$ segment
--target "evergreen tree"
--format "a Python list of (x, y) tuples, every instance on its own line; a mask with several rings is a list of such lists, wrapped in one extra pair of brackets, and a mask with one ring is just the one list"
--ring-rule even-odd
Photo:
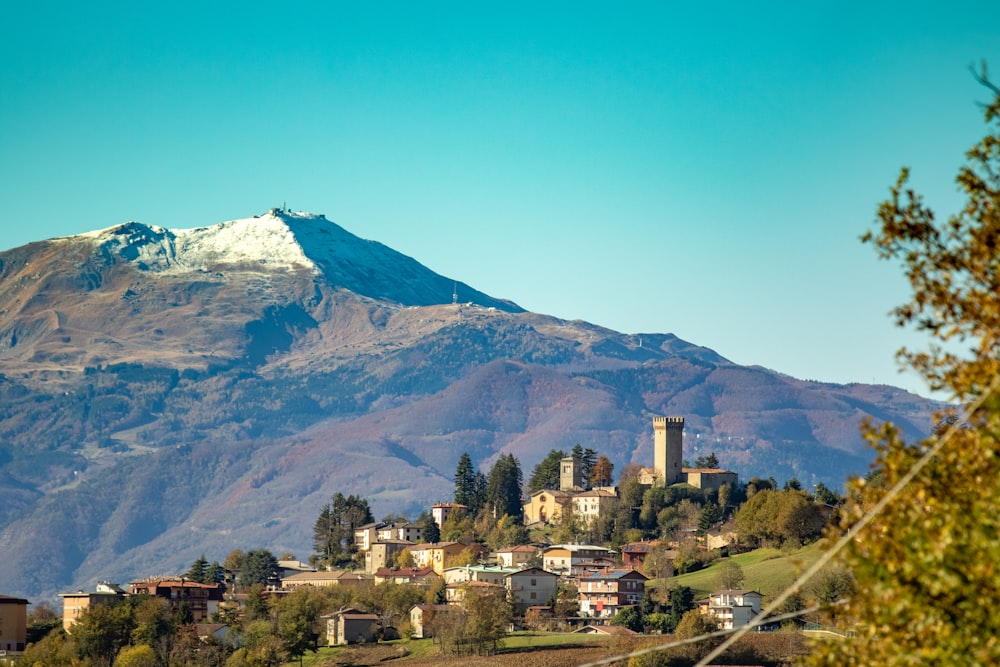
[(207, 576), (208, 562), (203, 553), (200, 557), (195, 560), (190, 569), (184, 574), (184, 578), (194, 582), (203, 583), (207, 583)]
[(597, 452), (591, 448), (584, 449), (581, 445), (577, 444), (572, 448), (571, 456), (580, 468), (584, 485), (588, 485), (591, 478), (592, 472), (597, 460)]
[(696, 459), (693, 467), (705, 469), (715, 469), (719, 467), (719, 461), (715, 453), (713, 452), (709, 455), (704, 457), (700, 456)]
[(822, 481), (816, 484), (814, 491), (814, 497), (816, 501), (824, 505), (831, 506), (838, 506), (843, 502), (843, 498), (826, 486)]
[(721, 518), (721, 508), (714, 503), (708, 502), (702, 508), (698, 524), (698, 535), (705, 535)]
[(470, 509), (470, 514), (475, 515), (482, 511), (487, 505), (488, 501), (488, 486), (489, 484), (487, 476), (481, 471), (477, 471), (474, 483), (474, 489), (473, 502), (469, 505)]
[(278, 567), (277, 560), (268, 549), (258, 549), (244, 553), (240, 574), (240, 583), (244, 586), (251, 586), (255, 584), (266, 585), (273, 584), (278, 575)]
[(476, 503), (476, 471), (468, 452), (463, 452), (459, 459), (456, 470), (454, 480), (455, 489), (454, 496), (454, 502), (460, 504), (465, 505), (471, 508)]
[(224, 583), (225, 577), (225, 570), (217, 561), (213, 561), (208, 567), (205, 572), (205, 579), (202, 583), (216, 583), (220, 584)]
[(356, 495), (344, 496), (339, 491), (328, 504), (324, 505), (314, 525), (313, 536), (313, 546), (316, 558), (321, 562), (327, 564), (334, 564), (350, 559), (354, 552), (355, 530), (359, 527), (374, 521), (367, 500)]
[(427, 543), (435, 543), (441, 541), (441, 532), (440, 527), (436, 522), (431, 514), (425, 510), (418, 521), (419, 522), (423, 523), (423, 541)]
[(519, 522), (523, 522), (523, 508), (521, 494), (521, 490), (523, 479), (519, 461), (511, 454), (501, 455), (491, 470), (488, 483), (487, 492), (490, 510), (496, 518), (506, 515)]
[(566, 456), (565, 451), (552, 449), (546, 457), (535, 466), (529, 479), (527, 486), (527, 492), (531, 494), (544, 489), (560, 489), (560, 480), (561, 462)]

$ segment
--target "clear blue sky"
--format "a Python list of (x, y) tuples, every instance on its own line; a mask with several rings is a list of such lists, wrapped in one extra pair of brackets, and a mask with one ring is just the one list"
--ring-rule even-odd
[(179, 229), (250, 216), (276, 206), (321, 213), (361, 237), (378, 240), (444, 274), (538, 312), (588, 321), (625, 332), (671, 332), (743, 364), (758, 364), (805, 379), (890, 383), (924, 392), (918, 379), (899, 375), (893, 354), (907, 339), (886, 314), (907, 296), (900, 272), (858, 242), (903, 164), (913, 168), (913, 183), (943, 215), (959, 205), (953, 178), (966, 150), (985, 130), (977, 103), (989, 98), (965, 68), (984, 59), (1000, 71), (1000, 1), (958, 3), (884, 2), (513, 3), (317, 2), (254, 3), (8, 2), (0, 10), (0, 249), (134, 220)]

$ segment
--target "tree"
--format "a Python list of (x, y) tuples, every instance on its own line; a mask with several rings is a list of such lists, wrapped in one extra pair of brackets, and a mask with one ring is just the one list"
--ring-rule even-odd
[(694, 468), (715, 469), (719, 468), (719, 461), (715, 453), (713, 452), (707, 457), (700, 456), (695, 460)]
[(496, 518), (505, 515), (520, 519), (523, 515), (523, 508), (521, 498), (522, 474), (519, 462), (512, 454), (505, 454), (500, 456), (490, 471), (487, 495), (490, 509)]
[(417, 522), (424, 524), (424, 542), (428, 542), (433, 543), (441, 541), (441, 528), (434, 519), (430, 512), (424, 510)]
[(544, 489), (559, 489), (561, 484), (561, 460), (566, 457), (565, 451), (552, 449), (547, 456), (535, 466), (527, 484), (527, 492), (531, 494)]
[(62, 617), (46, 601), (33, 605), (32, 611), (27, 615), (26, 622), (26, 643), (34, 643), (39, 641), (55, 629), (62, 627)]
[(313, 529), (313, 538), (314, 558), (327, 565), (333, 565), (350, 560), (355, 550), (354, 543), (356, 528), (374, 521), (367, 500), (353, 494), (346, 497), (338, 491), (331, 501), (322, 507)]
[(240, 573), (240, 583), (244, 586), (251, 586), (255, 584), (266, 585), (275, 581), (278, 571), (277, 559), (268, 549), (258, 549), (244, 553)]
[(641, 632), (643, 628), (643, 617), (639, 609), (633, 606), (628, 606), (620, 609), (610, 621), (612, 625), (624, 627), (637, 632)]
[(571, 452), (571, 456), (579, 467), (585, 484), (591, 479), (592, 472), (597, 460), (597, 452), (591, 448), (584, 449), (580, 444), (575, 444)]
[(843, 502), (843, 498), (826, 486), (823, 482), (820, 482), (815, 485), (813, 494), (816, 501), (821, 504), (833, 507), (834, 506), (838, 506)]
[(703, 536), (717, 523), (722, 519), (722, 511), (720, 507), (714, 503), (708, 502), (702, 508), (698, 523), (698, 534)]
[(208, 583), (207, 578), (207, 573), (209, 565), (204, 553), (194, 561), (191, 567), (183, 576), (188, 580), (200, 583)]
[(592, 486), (608, 486), (612, 483), (613, 477), (614, 466), (608, 458), (604, 456), (599, 456), (596, 461), (591, 471), (589, 481)]
[(471, 507), (475, 503), (476, 487), (476, 471), (468, 452), (463, 452), (458, 462), (454, 479), (454, 502)]
[(119, 653), (114, 662), (114, 667), (157, 667), (161, 664), (158, 660), (156, 653), (151, 647), (144, 645), (124, 647)]
[(465, 634), (478, 654), (488, 654), (496, 652), (498, 642), (507, 634), (507, 629), (513, 617), (513, 606), (504, 594), (482, 593), (470, 588), (466, 590), (462, 605), (465, 616)]
[(233, 572), (237, 572), (241, 569), (244, 552), (240, 549), (235, 549), (229, 553), (225, 559), (223, 565), (224, 569)]
[(323, 607), (322, 593), (309, 586), (303, 586), (297, 588), (289, 594), (278, 599), (276, 607), (277, 633), (284, 643), (285, 649), (292, 658), (300, 658), (308, 651), (317, 652), (319, 635), (317, 626)]
[[(684, 613), (676, 627), (675, 633), (676, 639), (689, 639), (709, 634), (718, 630), (718, 625), (714, 619), (696, 610), (691, 610)], [(698, 660), (705, 656), (723, 640), (719, 638), (709, 638), (681, 647), (679, 652), (692, 660)]]
[(866, 425), (866, 437), (877, 452), (875, 467), (885, 484), (875, 485), (856, 479), (848, 484), (848, 500), (841, 513), (840, 530), (856, 527), (858, 534), (842, 542), (841, 562), (857, 581), (844, 613), (858, 633), (851, 641), (818, 644), (809, 662), (815, 665), (1000, 664), (1000, 617), (981, 601), (1000, 597), (996, 563), (1000, 561), (1000, 434), (1000, 402), (996, 392), (1000, 366), (1000, 120), (1000, 89), (988, 81), (984, 68), (978, 77), (994, 97), (985, 108), (987, 135), (970, 150), (956, 180), (966, 200), (962, 209), (942, 224), (907, 184), (909, 175), (905, 168), (878, 212), (879, 228), (863, 237), (883, 259), (900, 261), (912, 289), (912, 298), (894, 311), (896, 323), (930, 335), (926, 350), (900, 350), (899, 360), (925, 377), (932, 391), (946, 391), (967, 410), (963, 421), (947, 426), (948, 410), (938, 416), (943, 428), (920, 443), (907, 444), (894, 424)]
[(112, 606), (98, 605), (88, 607), (77, 620), (73, 627), (72, 637), (75, 643), (78, 656), (90, 660), (92, 664), (98, 667), (109, 667), (121, 649), (129, 644), (135, 621), (131, 605), (125, 603)]
[(52, 632), (37, 641), (28, 643), (18, 664), (33, 667), (39, 666), (48, 667), (72, 667), (80, 664), (77, 655), (74, 642), (61, 630)]
[(721, 564), (716, 578), (716, 585), (719, 589), (730, 590), (736, 590), (742, 588), (744, 581), (744, 573), (742, 567), (735, 561), (730, 558), (726, 558)]

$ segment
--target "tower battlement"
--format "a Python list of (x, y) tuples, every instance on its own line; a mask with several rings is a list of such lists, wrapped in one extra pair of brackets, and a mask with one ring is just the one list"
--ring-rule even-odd
[(668, 428), (672, 429), (683, 428), (685, 421), (684, 417), (653, 417), (653, 425), (654, 429), (663, 429)]

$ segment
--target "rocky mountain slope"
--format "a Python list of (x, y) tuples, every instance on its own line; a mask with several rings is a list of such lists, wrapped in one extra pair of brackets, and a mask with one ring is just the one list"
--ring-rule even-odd
[(221, 561), (233, 548), (266, 548), (305, 559), (310, 553), (312, 526), (321, 506), (337, 491), (367, 496), (377, 515), (402, 511), (414, 516), (431, 503), (450, 499), (455, 462), (464, 450), (483, 466), (507, 451), (518, 457), (526, 473), (552, 448), (592, 447), (620, 466), (652, 462), (652, 415), (684, 415), (687, 458), (715, 452), (724, 465), (742, 474), (839, 486), (850, 473), (864, 473), (870, 456), (857, 433), (862, 417), (895, 421), (914, 437), (926, 432), (933, 403), (893, 387), (810, 383), (762, 368), (737, 366), (710, 350), (663, 333), (634, 335), (532, 313), (434, 272), (379, 243), (362, 240), (320, 216), (275, 210), (265, 215), (204, 228), (171, 230), (130, 223), (87, 234), (39, 242), (0, 253), (0, 557), (0, 591), (33, 599), (111, 579), (184, 571), (200, 553)]

